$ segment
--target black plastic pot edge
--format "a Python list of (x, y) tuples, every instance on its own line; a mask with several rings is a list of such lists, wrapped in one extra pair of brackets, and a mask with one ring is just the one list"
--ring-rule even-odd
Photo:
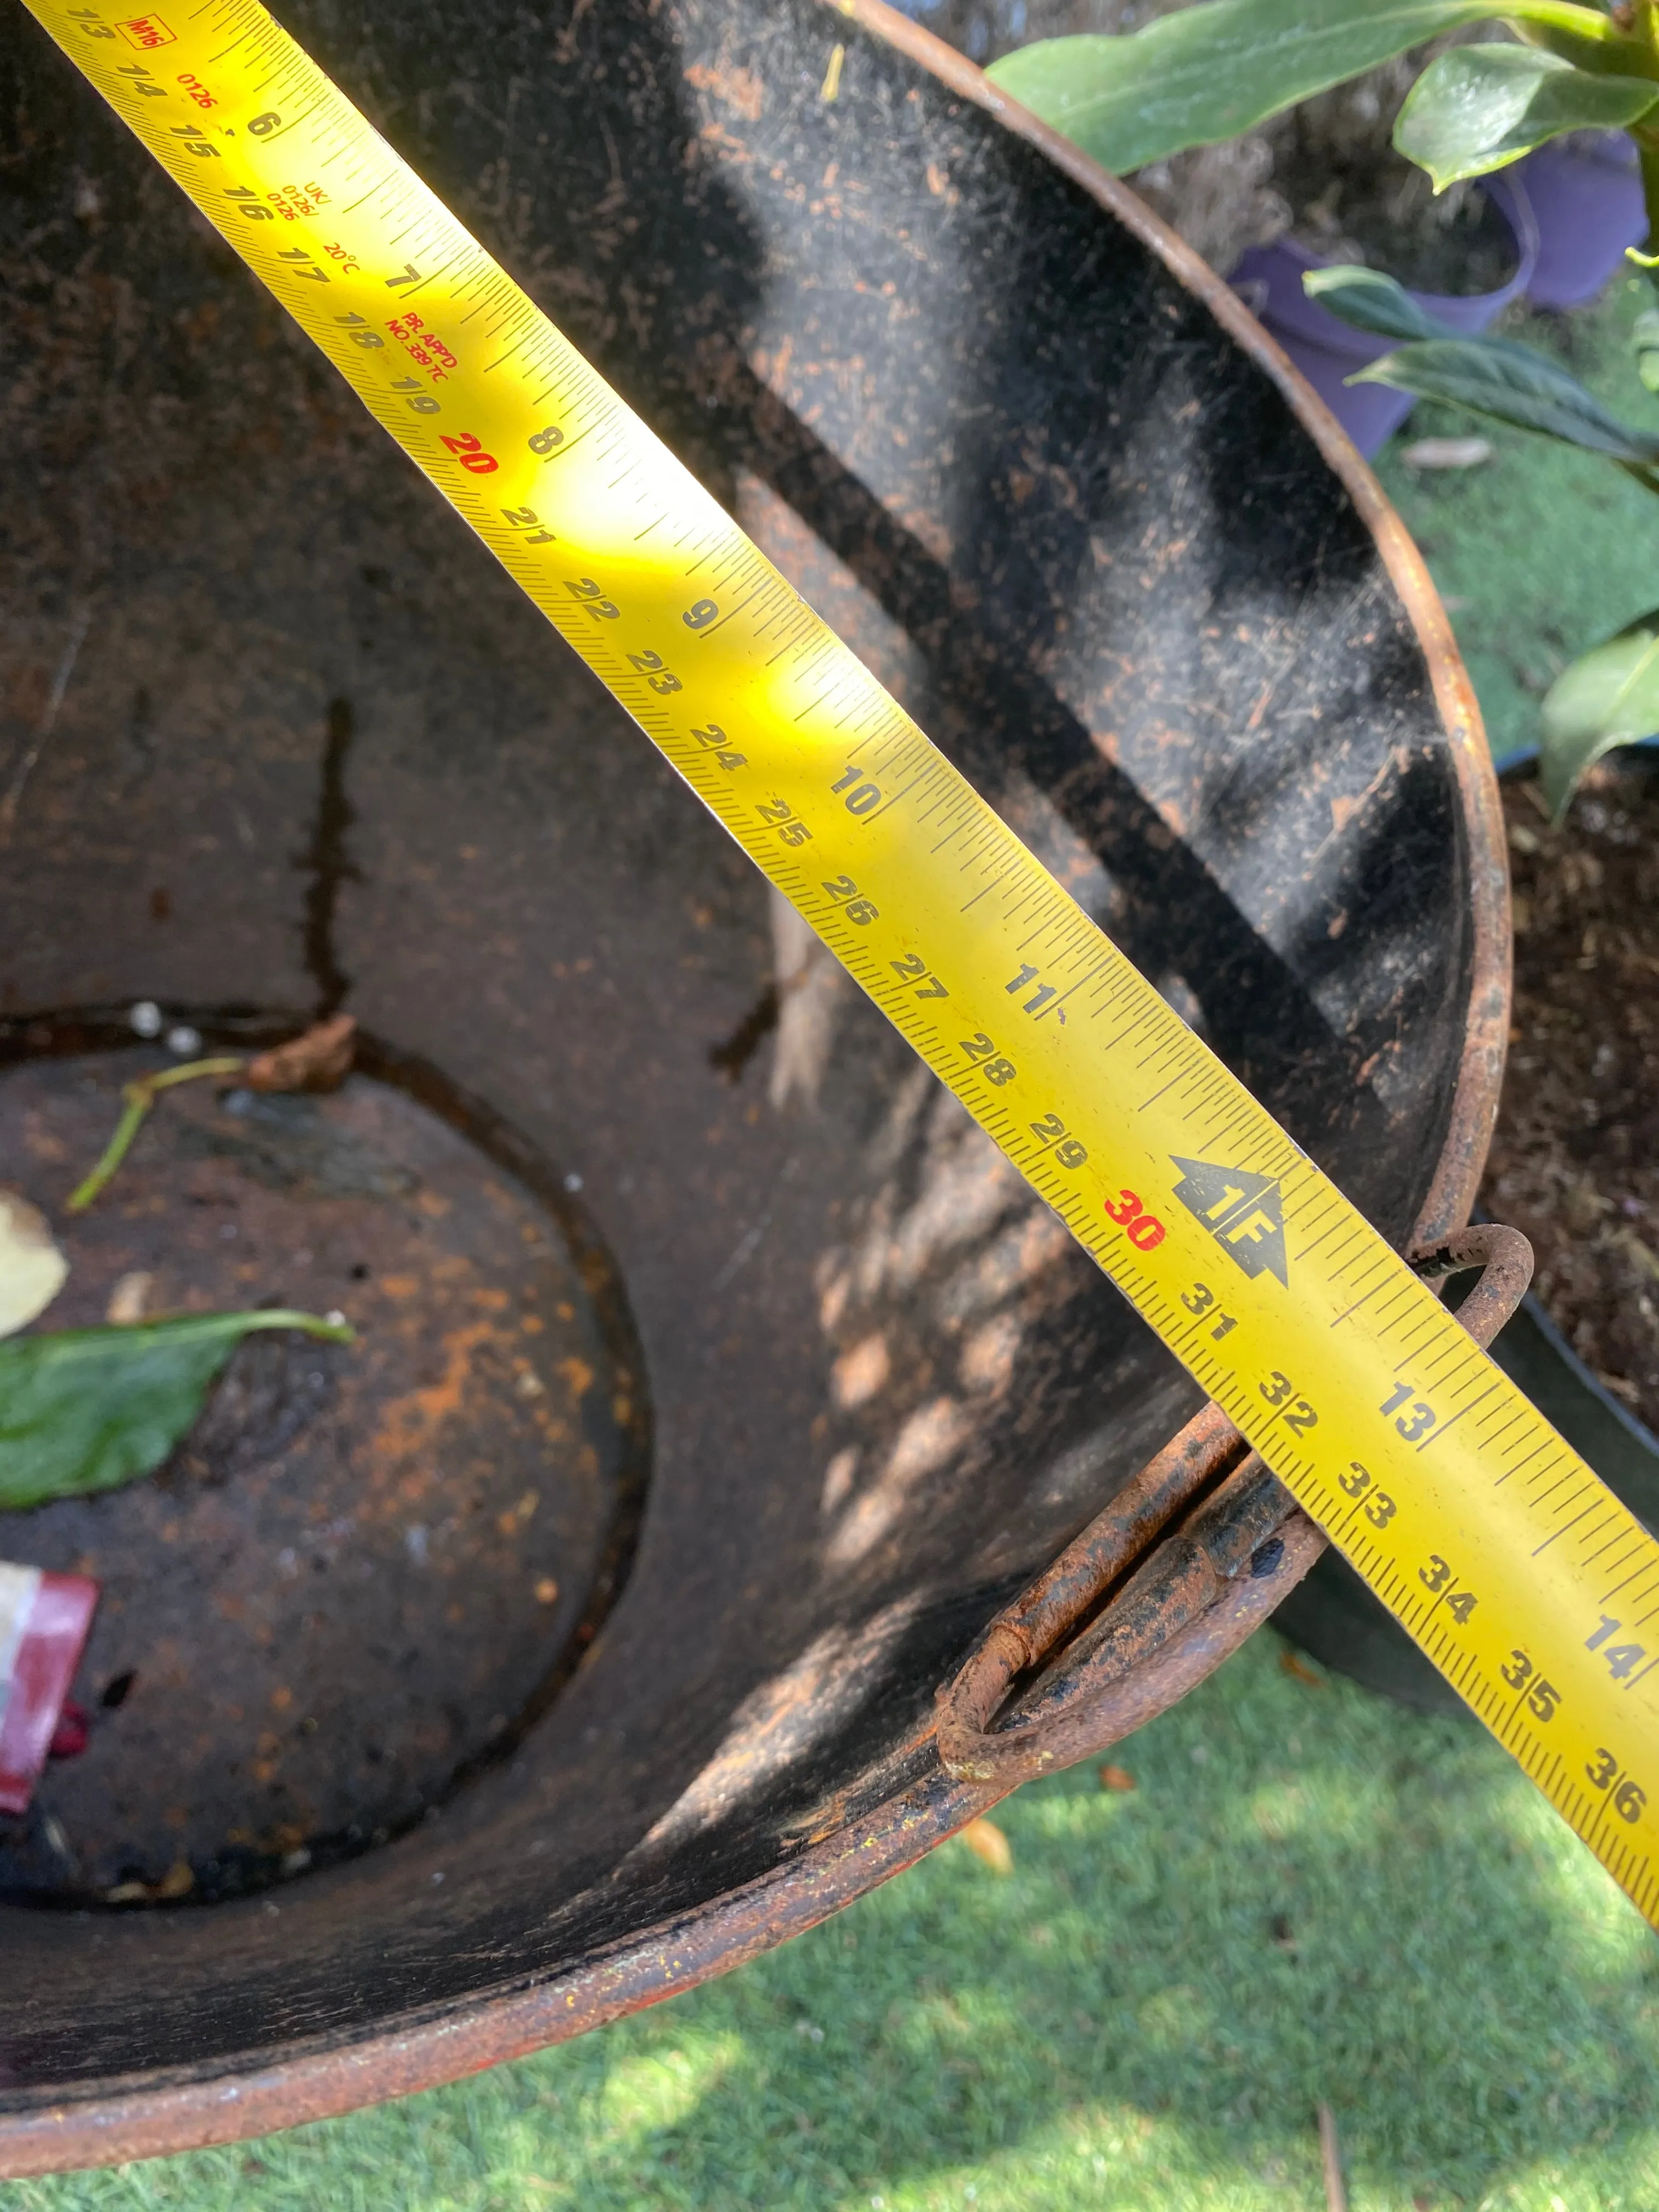
[(1494, 1359), (1599, 1475), (1647, 1526), (1659, 1531), (1659, 1439), (1595, 1378), (1535, 1297), (1530, 1295), (1492, 1349)]

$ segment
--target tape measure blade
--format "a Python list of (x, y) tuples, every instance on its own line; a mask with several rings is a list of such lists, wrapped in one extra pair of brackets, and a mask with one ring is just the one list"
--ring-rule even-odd
[(1647, 1782), (1659, 1771), (1659, 1550), (653, 435), (254, 0), (225, 0), (187, 18), (27, 1), (71, 58), (323, 349), (371, 410), (1316, 1516), (1415, 1638), (1646, 1911), (1653, 1903), (1657, 1820)]

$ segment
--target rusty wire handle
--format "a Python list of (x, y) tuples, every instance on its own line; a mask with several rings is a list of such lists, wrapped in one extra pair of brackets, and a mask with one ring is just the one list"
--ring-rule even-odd
[[(1177, 1702), (1243, 1643), (1316, 1563), (1328, 1540), (1212, 1401), (1130, 1483), (1030, 1588), (998, 1616), (954, 1680), (938, 1692), (937, 1746), (941, 1763), (955, 1778), (1015, 1784), (1097, 1754)], [(1517, 1308), (1532, 1276), (1532, 1247), (1518, 1231), (1485, 1223), (1461, 1231), (1410, 1262), (1428, 1280), (1479, 1267), (1481, 1278), (1457, 1312), (1459, 1321), (1484, 1347)], [(1017, 1700), (1000, 1729), (994, 1725), (1017, 1681), (1046, 1668)], [(1133, 1565), (1122, 1587), (1103, 1608), (1104, 1594)]]

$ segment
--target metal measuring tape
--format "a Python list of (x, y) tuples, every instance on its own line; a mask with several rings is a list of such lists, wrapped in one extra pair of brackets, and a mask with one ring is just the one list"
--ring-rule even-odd
[(1659, 1926), (1659, 1547), (1032, 855), (662, 443), (625, 405), (256, 0), (172, 1), (164, 15), (28, 0), (33, 13), (1214, 1399), (1620, 1883)]

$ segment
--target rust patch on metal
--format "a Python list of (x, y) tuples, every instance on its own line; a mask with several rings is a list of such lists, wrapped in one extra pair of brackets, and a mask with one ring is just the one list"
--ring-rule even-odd
[(695, 64), (684, 71), (687, 81), (698, 89), (710, 92), (736, 113), (752, 124), (759, 120), (763, 111), (765, 89), (761, 78), (746, 69)]

